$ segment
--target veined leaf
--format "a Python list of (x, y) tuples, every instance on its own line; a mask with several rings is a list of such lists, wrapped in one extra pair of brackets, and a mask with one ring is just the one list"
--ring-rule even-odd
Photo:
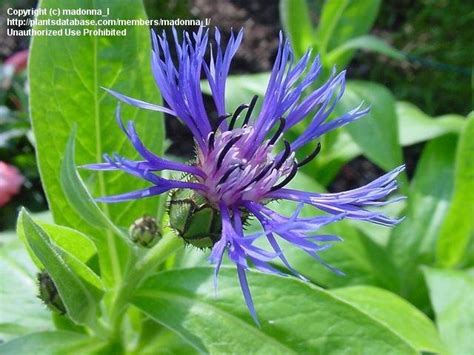
[[(57, 252), (62, 258), (65, 263), (79, 276), (85, 281), (95, 288), (95, 292), (103, 289), (102, 280), (85, 264), (96, 252), (95, 246), (89, 238), (79, 232), (69, 228), (56, 225), (39, 222), (35, 222), (46, 234)], [(45, 269), (45, 265), (41, 261), (36, 255), (29, 242), (22, 223), (18, 223), (17, 228), (17, 234), (24, 244), (31, 258), (39, 270)]]
[(133, 302), (139, 308), (158, 322), (178, 333), (182, 338), (201, 352), (220, 353), (260, 353), (285, 354), (310, 353), (339, 354), (346, 351), (349, 343), (353, 353), (382, 354), (419, 354), (418, 349), (383, 322), (374, 318), (364, 310), (355, 306), (324, 290), (292, 278), (284, 278), (253, 272), (249, 272), (249, 282), (257, 311), (261, 324), (261, 328), (255, 326), (242, 298), (235, 270), (228, 268), (223, 268), (220, 273), (218, 294), (215, 298), (213, 287), (213, 268), (193, 268), (162, 272), (151, 278), (138, 290)]
[[(56, 223), (74, 228), (90, 236), (107, 240), (107, 247), (114, 253), (122, 254), (113, 235), (104, 236), (104, 230), (93, 228), (72, 208), (60, 184), (60, 166), (73, 125), (77, 125), (77, 164), (83, 164), (100, 162), (104, 153), (120, 153), (132, 159), (138, 158), (138, 154), (127, 141), (115, 121), (114, 112), (117, 103), (116, 99), (107, 94), (101, 87), (111, 88), (128, 95), (152, 102), (159, 102), (157, 90), (154, 86), (149, 64), (150, 48), (150, 34), (146, 26), (125, 26), (127, 35), (123, 37), (80, 36), (76, 37), (33, 37), (29, 63), (30, 102), (32, 121), (37, 147), (38, 162), (44, 188)], [(131, 119), (136, 121), (138, 131), (147, 145), (156, 153), (161, 153), (163, 138), (162, 114), (128, 107), (123, 107), (124, 120)], [(89, 174), (87, 180), (94, 196), (109, 195), (142, 188), (145, 184), (123, 173), (107, 173)], [(127, 203), (103, 206), (104, 213), (116, 224), (127, 227), (144, 213), (155, 215), (160, 199), (145, 199)], [(93, 3), (95, 9), (110, 10), (110, 17), (125, 20), (146, 17), (141, 0), (133, 0), (123, 3), (107, 0)], [(46, 9), (89, 8), (91, 3), (86, 0), (74, 0), (66, 2), (58, 0), (41, 0), (39, 6)], [(101, 264), (104, 281), (109, 285), (123, 274), (124, 258), (108, 263)], [(40, 15), (39, 19), (46, 20), (50, 15)], [(43, 26), (36, 26), (35, 30), (48, 29)], [(87, 15), (74, 17), (78, 19), (86, 19)]]
[(96, 227), (95, 232), (91, 232), (98, 251), (101, 273), (105, 282), (110, 284), (113, 279), (119, 280), (122, 276), (122, 271), (128, 263), (131, 256), (131, 250), (129, 246), (129, 242), (127, 238), (118, 227), (114, 225), (93, 200), (78, 173), (77, 173), (74, 156), (75, 148), (75, 133), (74, 130), (68, 141), (64, 158), (61, 167), (61, 183), (67, 199), (80, 215), (92, 225)]
[(447, 350), (440, 337), (434, 325), (428, 317), (415, 307), (398, 296), (385, 290), (372, 287), (362, 286), (351, 287), (336, 289), (331, 291), (332, 294), (365, 312), (388, 327), (421, 353), (426, 352), (441, 354), (447, 354)]

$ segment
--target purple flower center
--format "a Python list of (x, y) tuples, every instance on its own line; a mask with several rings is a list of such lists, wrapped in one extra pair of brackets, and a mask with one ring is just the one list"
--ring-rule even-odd
[[(218, 207), (223, 201), (229, 208), (244, 201), (261, 202), (267, 193), (282, 187), (288, 183), (295, 175), (297, 168), (294, 152), (290, 150), (289, 144), (285, 141), (285, 150), (280, 153), (275, 153), (274, 149), (282, 135), (285, 120), (281, 119), (280, 127), (276, 131), (272, 138), (265, 140), (263, 144), (255, 144), (257, 137), (254, 127), (247, 124), (245, 119), (241, 128), (233, 128), (239, 113), (248, 106), (242, 105), (235, 111), (228, 130), (218, 128), (209, 134), (206, 149), (197, 148), (197, 166), (204, 172), (205, 176), (196, 178), (200, 183), (208, 188), (202, 193), (212, 206)], [(247, 117), (251, 115), (251, 109), (248, 110)], [(218, 121), (222, 123), (225, 118), (223, 117)], [(281, 183), (277, 184), (280, 179)]]

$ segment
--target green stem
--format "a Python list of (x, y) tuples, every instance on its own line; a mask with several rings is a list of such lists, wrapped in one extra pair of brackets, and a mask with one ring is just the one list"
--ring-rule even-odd
[(120, 326), (125, 313), (125, 309), (133, 292), (155, 271), (158, 266), (162, 263), (172, 254), (183, 246), (183, 241), (173, 233), (166, 233), (163, 237), (157, 244), (146, 253), (144, 257), (135, 264), (124, 277), (123, 282), (118, 290), (112, 305), (110, 315), (110, 321), (112, 336), (112, 340), (120, 335)]
[(164, 235), (161, 241), (152, 248), (149, 251), (141, 260), (137, 262), (136, 269), (141, 273), (147, 277), (155, 268), (163, 262), (173, 253), (179, 249), (183, 246), (183, 242), (181, 238), (177, 237), (173, 231)]

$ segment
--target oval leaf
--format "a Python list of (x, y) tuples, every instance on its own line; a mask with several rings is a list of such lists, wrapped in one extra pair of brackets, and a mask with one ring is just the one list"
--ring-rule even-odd
[(262, 324), (260, 329), (255, 326), (243, 301), (235, 270), (224, 268), (220, 273), (218, 296), (215, 297), (213, 289), (213, 268), (194, 268), (162, 272), (149, 279), (142, 288), (138, 290), (133, 303), (152, 318), (178, 333), (188, 342), (202, 352), (221, 353), (270, 353), (274, 354), (313, 353), (336, 354), (347, 351), (348, 345), (354, 353), (395, 354), (417, 354), (416, 349), (383, 324), (355, 307), (341, 300), (330, 293), (306, 283), (290, 278), (282, 278), (253, 272), (249, 273), (249, 281), (259, 317)]

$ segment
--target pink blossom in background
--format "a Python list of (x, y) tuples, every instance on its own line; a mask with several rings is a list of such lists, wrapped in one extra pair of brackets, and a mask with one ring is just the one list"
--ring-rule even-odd
[(24, 181), (23, 177), (18, 170), (18, 169), (1, 161), (0, 162), (0, 207), (1, 207), (8, 203), (13, 196), (19, 192)]
[(18, 52), (6, 59), (4, 63), (5, 65), (9, 65), (13, 66), (15, 73), (18, 73), (26, 69), (28, 58), (29, 52), (27, 49)]

